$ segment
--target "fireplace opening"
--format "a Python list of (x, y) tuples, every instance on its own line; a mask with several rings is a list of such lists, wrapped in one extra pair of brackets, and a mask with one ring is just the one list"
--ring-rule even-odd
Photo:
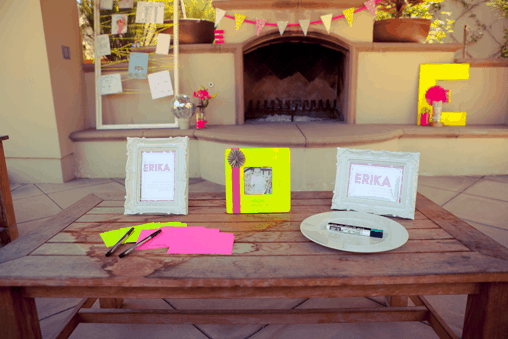
[(296, 40), (265, 45), (249, 52), (244, 55), (244, 113), (245, 123), (256, 123), (266, 121), (294, 121), (321, 121), (326, 120), (338, 122), (344, 121), (342, 106), (345, 72), (345, 56), (342, 52), (320, 45), (318, 40), (302, 37)]

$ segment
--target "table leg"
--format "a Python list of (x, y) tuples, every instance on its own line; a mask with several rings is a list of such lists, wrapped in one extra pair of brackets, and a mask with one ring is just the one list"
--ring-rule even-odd
[(28, 338), (41, 339), (42, 337), (36, 306), (34, 298), (25, 298), (20, 296), (20, 288), (10, 287), (0, 287), (0, 321), (1, 337), (4, 339), (24, 339)]
[(508, 283), (485, 283), (481, 285), (481, 289), (480, 294), (468, 295), (464, 325), (462, 339), (487, 339), (508, 338)]
[(408, 306), (408, 296), (387, 296), (386, 298), (388, 305), (388, 306), (399, 307), (403, 307)]
[(117, 309), (121, 308), (123, 302), (123, 298), (99, 298), (100, 309), (101, 308), (110, 308)]

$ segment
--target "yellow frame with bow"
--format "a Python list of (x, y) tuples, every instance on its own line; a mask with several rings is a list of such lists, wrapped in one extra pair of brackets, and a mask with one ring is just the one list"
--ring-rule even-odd
[[(225, 155), (226, 197), (226, 203), (227, 213), (235, 214), (244, 213), (276, 213), (289, 212), (291, 208), (291, 179), (290, 148), (239, 148), (237, 149), (226, 149)], [(272, 167), (272, 194), (245, 194), (244, 170), (249, 167)]]

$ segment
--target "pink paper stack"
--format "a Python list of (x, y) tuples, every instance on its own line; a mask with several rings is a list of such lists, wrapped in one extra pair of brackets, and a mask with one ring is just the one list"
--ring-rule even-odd
[[(221, 233), (219, 229), (208, 229), (204, 227), (161, 227), (162, 232), (136, 249), (137, 250), (164, 248), (168, 248), (168, 254), (226, 254), (231, 255), (234, 241), (234, 233)], [(154, 232), (156, 230), (142, 230), (137, 242), (142, 240)]]
[(215, 35), (215, 39), (214, 44), (224, 44), (224, 38), (223, 33), (224, 35), (224, 30), (214, 30)]

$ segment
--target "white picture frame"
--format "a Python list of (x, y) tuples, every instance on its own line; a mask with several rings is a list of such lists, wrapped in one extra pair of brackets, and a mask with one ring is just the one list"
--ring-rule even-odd
[(338, 210), (352, 210), (361, 212), (405, 218), (414, 220), (420, 153), (379, 151), (369, 150), (358, 150), (343, 148), (337, 148), (337, 167), (335, 188), (331, 208)]
[(124, 210), (124, 215), (137, 214), (173, 214), (188, 215), (188, 168), (189, 162), (188, 147), (188, 137), (164, 138), (131, 138), (127, 137), (127, 146), (126, 178), (125, 182), (126, 192)]

